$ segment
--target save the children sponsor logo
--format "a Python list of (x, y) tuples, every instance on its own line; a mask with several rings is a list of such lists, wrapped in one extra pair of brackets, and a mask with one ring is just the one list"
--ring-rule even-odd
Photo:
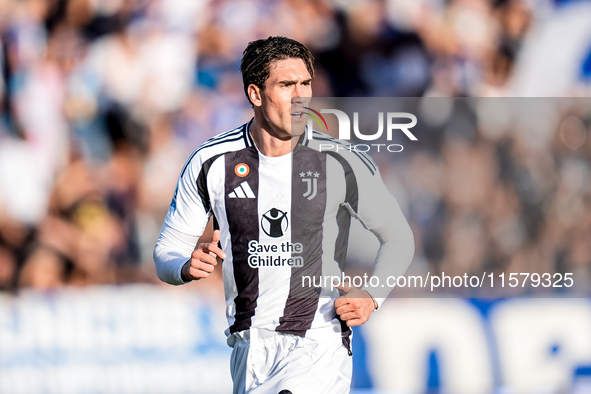
[(248, 244), (248, 263), (251, 268), (274, 267), (303, 267), (304, 263), (304, 257), (297, 255), (303, 253), (303, 245), (298, 242), (285, 241), (280, 243), (260, 243), (256, 240), (251, 240)]
[(283, 236), (287, 230), (289, 225), (289, 221), (287, 217), (287, 212), (281, 210), (276, 208), (272, 208), (263, 214), (261, 218), (261, 227), (266, 235), (273, 238), (277, 238)]

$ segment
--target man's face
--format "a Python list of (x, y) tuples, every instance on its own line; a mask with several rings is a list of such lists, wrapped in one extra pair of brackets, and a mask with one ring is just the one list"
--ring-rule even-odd
[(274, 136), (283, 139), (288, 139), (303, 133), (306, 120), (302, 113), (303, 107), (308, 105), (312, 93), (311, 86), (311, 77), (303, 61), (297, 57), (275, 61), (271, 65), (270, 75), (265, 84), (265, 89), (261, 91), (261, 107), (264, 118)]

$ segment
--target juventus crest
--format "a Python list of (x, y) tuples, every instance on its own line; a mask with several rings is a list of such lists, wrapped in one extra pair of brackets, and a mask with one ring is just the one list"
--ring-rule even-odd
[(303, 182), (307, 184), (307, 191), (302, 195), (309, 200), (311, 200), (315, 198), (317, 194), (318, 179), (320, 175), (318, 172), (308, 171), (306, 172), (300, 172), (299, 174)]

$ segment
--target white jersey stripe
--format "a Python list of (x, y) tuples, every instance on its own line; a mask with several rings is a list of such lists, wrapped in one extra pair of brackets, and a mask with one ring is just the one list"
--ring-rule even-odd
[[(292, 221), (291, 202), (291, 154), (278, 157), (267, 157), (259, 154), (259, 184), (258, 207), (260, 221), (266, 223), (259, 223), (259, 243), (266, 245), (276, 244), (279, 248), (282, 243), (291, 242), (291, 224), (280, 237), (271, 237), (267, 219), (263, 218), (262, 215), (270, 216), (269, 210), (274, 208), (287, 213), (288, 223)], [(259, 281), (259, 294), (255, 314), (252, 318), (252, 326), (275, 330), (283, 313), (290, 289), (291, 267), (287, 265), (276, 267), (258, 267)], [(274, 258), (278, 257), (287, 259), (291, 257), (291, 252), (271, 254)], [(263, 194), (259, 191), (268, 191)]]

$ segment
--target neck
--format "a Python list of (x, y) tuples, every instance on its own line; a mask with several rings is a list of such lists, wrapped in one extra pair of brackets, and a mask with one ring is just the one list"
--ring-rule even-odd
[(290, 153), (297, 144), (299, 136), (287, 136), (285, 137), (278, 135), (262, 117), (255, 114), (254, 120), (251, 126), (250, 131), (253, 139), (257, 147), (262, 154), (269, 157), (278, 157)]

